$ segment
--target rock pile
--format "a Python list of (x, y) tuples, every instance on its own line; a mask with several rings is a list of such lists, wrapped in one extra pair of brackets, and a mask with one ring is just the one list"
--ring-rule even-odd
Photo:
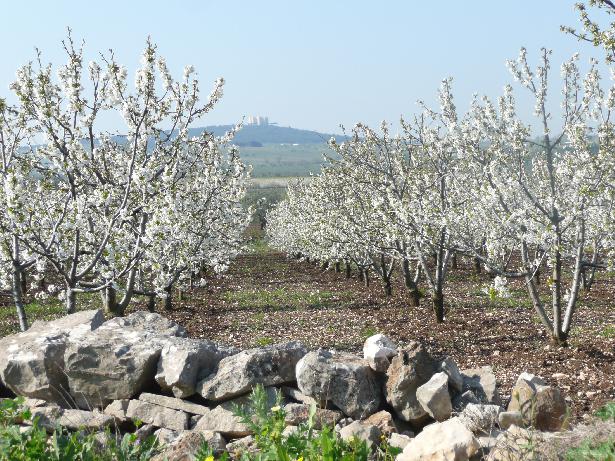
[(105, 321), (101, 311), (84, 311), (50, 322), (37, 322), (29, 331), (0, 339), (0, 384), (16, 395), (27, 397), (26, 403), (44, 427), (53, 428), (57, 424), (72, 428), (98, 429), (114, 425), (124, 430), (135, 430), (134, 420), (143, 422), (140, 433), (155, 433), (168, 447), (160, 459), (179, 459), (198, 448), (203, 438), (217, 451), (250, 449), (251, 431), (233, 412), (234, 405), (244, 405), (256, 384), (265, 385), (270, 407), (276, 405), (276, 390), (282, 394), (288, 432), (308, 420), (312, 404), (318, 407), (314, 420), (316, 427), (335, 426), (344, 440), (357, 437), (375, 445), (386, 439), (391, 446), (403, 448), (398, 460), (466, 460), (489, 451), (492, 460), (504, 459), (500, 443), (518, 439), (525, 426), (544, 431), (559, 431), (564, 424), (567, 410), (565, 401), (559, 390), (548, 385), (538, 377), (525, 373), (519, 376), (507, 408), (503, 407), (495, 376), (490, 367), (460, 370), (451, 358), (435, 359), (421, 344), (414, 342), (399, 347), (383, 334), (366, 339), (363, 356), (326, 350), (309, 351), (298, 341), (241, 351), (207, 341), (187, 338), (182, 327), (155, 313), (137, 312), (126, 317)]

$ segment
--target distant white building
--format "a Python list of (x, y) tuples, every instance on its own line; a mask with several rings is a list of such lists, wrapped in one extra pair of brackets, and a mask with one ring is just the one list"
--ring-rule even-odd
[(248, 116), (246, 121), (246, 125), (266, 126), (269, 125), (269, 121), (268, 117), (260, 116)]

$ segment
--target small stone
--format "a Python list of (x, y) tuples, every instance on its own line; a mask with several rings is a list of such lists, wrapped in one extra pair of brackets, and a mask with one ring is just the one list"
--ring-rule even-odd
[[(309, 418), (310, 406), (303, 404), (291, 403), (284, 406), (286, 424), (298, 426), (307, 422)], [(320, 429), (325, 426), (332, 427), (343, 417), (342, 413), (332, 410), (316, 408), (314, 418), (314, 429)]]
[(244, 437), (251, 434), (249, 427), (242, 423), (239, 417), (235, 416), (232, 411), (226, 409), (220, 406), (218, 406), (202, 417), (197, 423), (193, 430), (198, 431), (211, 431), (218, 432), (224, 436), (232, 438)]
[(517, 411), (501, 411), (498, 416), (498, 425), (502, 430), (506, 430), (513, 425), (519, 426), (523, 426), (523, 417), (521, 412)]
[(388, 444), (392, 447), (398, 448), (402, 450), (411, 442), (412, 438), (406, 435), (400, 434), (395, 432), (390, 435), (388, 440)]
[(207, 407), (190, 402), (180, 399), (156, 394), (146, 393), (140, 393), (139, 400), (171, 409), (183, 411), (190, 414), (197, 415), (204, 415), (209, 413), (210, 409)]
[(388, 436), (393, 433), (397, 432), (397, 428), (391, 414), (385, 410), (382, 410), (361, 421), (365, 424), (369, 425), (373, 425), (379, 428), (382, 434)]
[(130, 400), (126, 412), (126, 416), (134, 420), (139, 420), (145, 423), (160, 427), (178, 431), (182, 431), (188, 429), (188, 424), (189, 420), (188, 415), (184, 412), (163, 407), (153, 404), (137, 400)]
[(359, 440), (367, 442), (369, 445), (374, 446), (379, 444), (381, 435), (379, 428), (373, 425), (368, 425), (358, 421), (354, 421), (354, 422), (342, 428), (339, 432), (341, 438), (346, 441), (350, 441), (355, 438)]
[(502, 408), (496, 405), (478, 404), (468, 404), (461, 414), (459, 416), (459, 420), (471, 431), (476, 434), (488, 434), (493, 430), (498, 422), (498, 416)]

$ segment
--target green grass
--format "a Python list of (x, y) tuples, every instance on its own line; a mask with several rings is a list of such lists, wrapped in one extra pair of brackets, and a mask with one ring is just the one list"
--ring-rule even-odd
[(331, 305), (348, 298), (350, 294), (346, 292), (295, 290), (284, 288), (278, 288), (276, 289), (249, 289), (233, 291), (228, 291), (222, 294), (222, 299), (235, 305), (241, 309), (261, 309), (269, 307), (282, 307), (296, 309), (307, 307), (313, 308), (324, 307)]
[(605, 405), (596, 412), (595, 415), (601, 419), (605, 421), (611, 421), (615, 422), (615, 402), (610, 402)]
[(586, 441), (578, 447), (569, 450), (566, 454), (565, 461), (610, 461), (615, 460), (615, 439), (610, 440), (602, 443), (596, 444)]
[(606, 326), (601, 330), (599, 334), (603, 337), (608, 339), (615, 338), (615, 327), (613, 326)]

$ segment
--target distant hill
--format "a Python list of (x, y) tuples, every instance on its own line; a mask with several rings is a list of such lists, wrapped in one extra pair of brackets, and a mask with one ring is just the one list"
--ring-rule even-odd
[[(331, 137), (335, 137), (338, 141), (342, 141), (346, 138), (345, 136), (328, 134), (312, 131), (274, 125), (246, 125), (235, 135), (234, 142), (239, 145), (248, 145), (257, 146), (257, 144), (320, 144), (327, 143)], [(189, 134), (192, 136), (198, 136), (204, 129), (217, 135), (222, 135), (231, 129), (232, 125), (220, 125), (201, 128), (196, 128), (190, 129)]]

